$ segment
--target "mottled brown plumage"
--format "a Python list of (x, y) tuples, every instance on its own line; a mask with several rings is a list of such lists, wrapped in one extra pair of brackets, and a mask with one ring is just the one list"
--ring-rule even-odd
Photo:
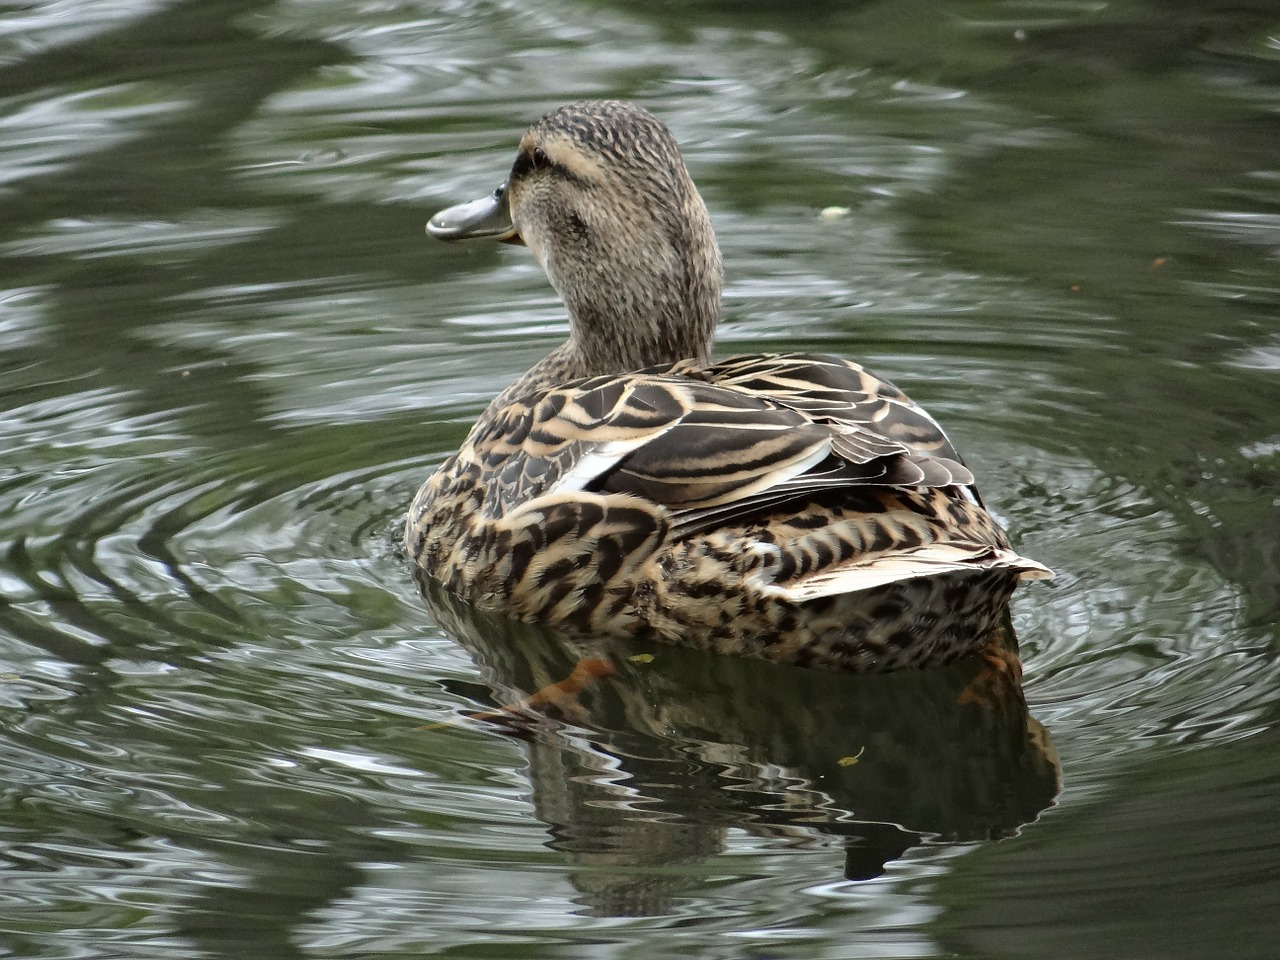
[(409, 512), (405, 548), (428, 576), (477, 606), (588, 634), (625, 634), (792, 663), (871, 671), (943, 663), (980, 648), (1020, 578), (1049, 576), (1045, 567), (1016, 555), (975, 492), (973, 476), (935, 420), (896, 388), (853, 362), (822, 355), (751, 355), (713, 363), (708, 356), (720, 307), (722, 266), (710, 220), (669, 131), (652, 115), (630, 104), (608, 101), (568, 105), (537, 121), (523, 137), (509, 181), (490, 198), (438, 213), (428, 229), (445, 239), (484, 236), (525, 243), (569, 308), (571, 337), (490, 404), (461, 447), (421, 488)]

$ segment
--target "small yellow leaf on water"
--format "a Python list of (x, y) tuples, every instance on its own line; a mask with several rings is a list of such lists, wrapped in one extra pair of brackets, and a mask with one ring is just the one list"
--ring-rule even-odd
[(841, 219), (849, 214), (851, 208), (842, 206), (829, 206), (821, 210), (819, 215), (822, 220), (828, 222), (833, 222)]
[(854, 755), (842, 757), (837, 761), (840, 766), (845, 767), (851, 766), (857, 763), (865, 751), (865, 745)]
[(639, 654), (633, 655), (628, 658), (630, 662), (640, 664), (645, 664), (653, 662), (655, 658), (654, 654), (643, 653)]

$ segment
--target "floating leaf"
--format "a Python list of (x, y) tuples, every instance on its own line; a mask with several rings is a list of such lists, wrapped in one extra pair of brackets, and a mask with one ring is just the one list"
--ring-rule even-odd
[(857, 763), (865, 751), (865, 747), (863, 745), (855, 755), (842, 757), (837, 762), (842, 767), (846, 767), (851, 766)]

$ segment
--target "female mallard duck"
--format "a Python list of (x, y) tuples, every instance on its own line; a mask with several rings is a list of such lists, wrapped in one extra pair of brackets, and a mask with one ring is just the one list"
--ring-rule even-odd
[(462, 445), (417, 492), (407, 520), (405, 548), (426, 575), (474, 605), (581, 633), (628, 635), (783, 662), (864, 671), (941, 664), (982, 648), (1019, 579), (1050, 576), (1048, 569), (1016, 554), (978, 496), (972, 475), (937, 423), (893, 385), (847, 360), (817, 354), (754, 355), (713, 362), (709, 354), (720, 310), (722, 263), (710, 220), (670, 131), (655, 116), (629, 103), (605, 101), (570, 104), (539, 119), (523, 137), (508, 181), (487, 198), (447, 209), (430, 220), (428, 232), (447, 240), (481, 237), (526, 244), (569, 309), (570, 338), (491, 402)]

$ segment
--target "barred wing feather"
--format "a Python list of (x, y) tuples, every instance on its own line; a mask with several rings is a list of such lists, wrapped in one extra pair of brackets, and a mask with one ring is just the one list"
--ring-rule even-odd
[(499, 412), (469, 445), (498, 480), (487, 492), (486, 513), (500, 517), (508, 504), (525, 503), (540, 496), (573, 492), (630, 494), (668, 509), (680, 532), (703, 528), (779, 503), (849, 485), (928, 486), (969, 485), (974, 479), (936, 422), (892, 385), (841, 359), (810, 355), (748, 356), (701, 368), (683, 363), (628, 375), (580, 380), (544, 394), (533, 405), (517, 403)]

